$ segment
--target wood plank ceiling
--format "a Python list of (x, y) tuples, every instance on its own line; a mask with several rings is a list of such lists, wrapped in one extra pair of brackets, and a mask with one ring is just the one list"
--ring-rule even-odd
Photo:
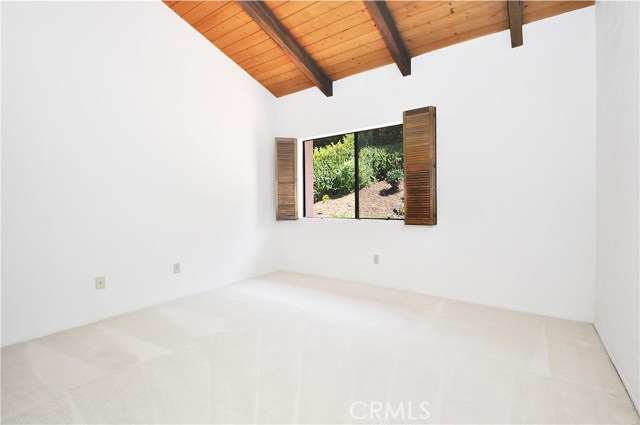
[[(523, 44), (521, 25), (592, 5), (594, 1), (394, 1), (381, 2), (343, 1), (278, 1), (268, 0), (256, 5), (234, 1), (164, 1), (173, 11), (221, 50), (274, 95), (279, 98), (317, 85), (327, 96), (331, 96), (331, 82), (387, 64), (396, 62), (403, 75), (410, 71), (410, 65), (402, 64), (402, 49), (412, 57), (478, 37), (510, 29), (513, 47)], [(267, 26), (274, 21), (277, 26), (276, 30)], [(315, 74), (309, 68), (315, 66), (320, 74)], [(313, 64), (305, 63), (295, 52)], [(267, 13), (266, 17), (255, 13)]]

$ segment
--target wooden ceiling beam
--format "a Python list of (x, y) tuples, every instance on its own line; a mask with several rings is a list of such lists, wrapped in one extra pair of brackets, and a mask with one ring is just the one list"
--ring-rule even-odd
[(507, 3), (509, 18), (509, 23), (511, 39), (511, 44), (512, 48), (518, 47), (523, 45), (523, 28), (522, 30), (524, 19), (524, 1), (520, 0), (508, 0)]
[(376, 1), (364, 1), (364, 5), (375, 24), (386, 45), (389, 52), (403, 76), (407, 76), (411, 74), (411, 57), (404, 43), (390, 11), (384, 0)]
[(281, 47), (294, 64), (328, 97), (333, 96), (332, 81), (283, 25), (263, 1), (238, 1), (238, 3), (249, 15), (273, 40), (280, 47)]

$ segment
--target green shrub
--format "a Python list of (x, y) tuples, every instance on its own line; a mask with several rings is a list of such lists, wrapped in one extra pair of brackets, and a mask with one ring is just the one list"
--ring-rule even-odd
[(402, 170), (400, 169), (393, 169), (388, 172), (385, 179), (392, 187), (397, 188), (399, 184), (400, 181), (404, 179), (404, 174)]
[(395, 169), (403, 169), (403, 151), (401, 145), (385, 145), (383, 146), (366, 146), (360, 149), (360, 166), (370, 166), (374, 173), (374, 177), (377, 182), (385, 179), (388, 172)]
[(359, 163), (359, 188), (361, 189), (367, 187), (371, 184), (376, 180), (374, 171), (370, 164), (364, 163)]
[[(355, 168), (354, 151), (354, 134), (346, 134), (340, 141), (324, 146), (314, 147), (313, 162), (314, 186), (314, 203), (323, 199), (324, 195), (328, 195), (333, 198), (343, 196), (354, 191), (355, 179), (354, 172)], [(390, 170), (403, 170), (403, 156), (402, 145), (394, 144), (395, 145), (371, 146), (365, 146), (360, 149), (359, 162), (359, 189), (369, 186), (373, 182), (385, 180)]]
[(336, 182), (336, 190), (339, 192), (336, 194), (340, 196), (353, 192), (355, 183), (355, 163), (352, 159), (344, 162), (340, 164), (338, 168), (338, 172)]
[(344, 136), (340, 142), (335, 143), (322, 147), (314, 147), (313, 162), (314, 186), (314, 198), (315, 202), (319, 201), (326, 194), (332, 197), (337, 197), (345, 195), (353, 191), (354, 187), (354, 134), (349, 134)]

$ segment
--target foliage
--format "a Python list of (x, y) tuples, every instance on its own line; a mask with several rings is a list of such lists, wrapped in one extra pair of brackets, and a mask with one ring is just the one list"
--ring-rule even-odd
[(402, 124), (399, 125), (379, 128), (376, 129), (366, 130), (358, 132), (358, 142), (361, 147), (368, 146), (373, 146), (380, 147), (392, 145), (402, 146), (403, 142), (403, 133)]
[(399, 184), (400, 181), (404, 179), (404, 174), (402, 170), (400, 169), (391, 169), (387, 174), (385, 179), (392, 187), (397, 188)]
[(359, 163), (359, 183), (360, 189), (367, 187), (374, 182), (377, 181), (375, 177), (375, 172), (373, 168), (372, 168), (370, 164), (365, 162), (366, 163)]
[[(354, 133), (343, 135), (338, 142), (335, 137), (330, 139), (323, 139), (319, 146), (314, 146), (313, 161), (314, 187), (314, 202), (331, 198), (340, 197), (353, 192), (355, 185), (355, 163), (354, 152), (355, 146)], [(385, 180), (391, 171), (402, 174), (403, 164), (402, 144), (395, 143), (391, 145), (378, 142), (370, 144), (364, 140), (359, 151), (359, 189), (364, 188), (377, 181)], [(398, 138), (397, 133), (393, 137)]]
[(393, 218), (393, 216), (391, 215), (385, 215), (377, 213), (373, 213), (365, 217), (365, 218), (374, 219), (386, 219)]
[(335, 196), (341, 196), (353, 191), (353, 187), (354, 175), (348, 176), (348, 164), (354, 162), (354, 141), (353, 134), (343, 136), (341, 141), (337, 143), (332, 143), (323, 147), (314, 147), (313, 162), (314, 186), (314, 195), (315, 201), (323, 199), (324, 195)]
[(403, 154), (402, 145), (384, 145), (382, 146), (365, 146), (360, 149), (360, 166), (365, 165), (370, 166), (374, 173), (375, 180), (380, 181), (385, 179), (388, 172), (395, 169), (403, 170)]
[(348, 213), (336, 213), (330, 216), (333, 218), (355, 218), (355, 213), (351, 212), (346, 212)]
[(325, 194), (331, 197), (338, 197), (353, 192), (354, 188), (355, 175), (354, 148), (354, 134), (348, 134), (343, 137), (340, 142), (328, 144), (326, 146), (314, 147), (313, 162), (314, 186), (314, 200), (317, 201), (324, 198)]
[(386, 214), (375, 213), (368, 215), (363, 218), (372, 219), (396, 219), (403, 218), (402, 215), (398, 214), (396, 210), (397, 209), (394, 209), (393, 214)]

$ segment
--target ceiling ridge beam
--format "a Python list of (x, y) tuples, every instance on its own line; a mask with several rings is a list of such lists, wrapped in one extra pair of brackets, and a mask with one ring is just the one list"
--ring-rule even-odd
[(520, 0), (508, 0), (507, 2), (511, 40), (512, 49), (523, 45), (523, 37), (524, 5), (524, 1)]
[(287, 55), (298, 68), (328, 97), (332, 96), (333, 92), (332, 81), (306, 51), (302, 47), (278, 19), (263, 1), (241, 1), (237, 2), (249, 15), (273, 40)]
[(377, 1), (365, 1), (363, 2), (370, 16), (374, 22), (382, 38), (386, 45), (389, 52), (403, 76), (407, 76), (411, 74), (411, 57), (403, 41), (399, 31), (393, 19), (393, 17), (385, 1), (379, 0)]

